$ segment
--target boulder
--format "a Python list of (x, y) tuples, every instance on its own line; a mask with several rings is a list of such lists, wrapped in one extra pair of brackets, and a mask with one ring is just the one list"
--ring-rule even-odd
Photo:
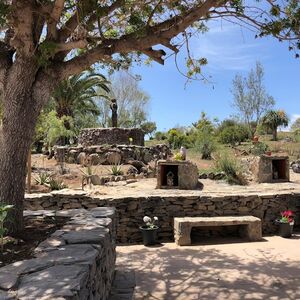
[(294, 173), (300, 173), (300, 163), (296, 163), (292, 165), (292, 169)]
[(96, 165), (100, 164), (100, 159), (98, 155), (99, 154), (94, 153), (92, 155), (91, 153), (88, 157), (88, 161), (90, 165)]
[(84, 152), (80, 152), (77, 158), (77, 164), (84, 165), (85, 165), (86, 159), (86, 153)]
[(121, 160), (121, 154), (117, 152), (108, 152), (106, 155), (106, 159), (107, 163), (113, 165), (120, 164)]

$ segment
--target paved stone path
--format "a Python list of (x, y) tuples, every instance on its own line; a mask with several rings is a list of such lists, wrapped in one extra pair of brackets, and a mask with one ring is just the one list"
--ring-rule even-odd
[(117, 269), (115, 272), (115, 276), (112, 287), (111, 293), (109, 299), (110, 300), (132, 300), (133, 298), (134, 289), (136, 285), (135, 273), (134, 270), (127, 270)]
[(280, 237), (266, 237), (263, 242), (243, 243), (233, 243), (237, 240), (222, 239), (223, 244), (211, 244), (182, 247), (178, 247), (173, 242), (154, 247), (145, 247), (141, 245), (117, 247), (117, 267), (128, 271), (135, 270), (136, 286), (133, 299), (138, 300), (212, 300), (250, 299), (283, 300), (287, 299), (300, 300), (300, 233), (291, 239), (284, 239)]

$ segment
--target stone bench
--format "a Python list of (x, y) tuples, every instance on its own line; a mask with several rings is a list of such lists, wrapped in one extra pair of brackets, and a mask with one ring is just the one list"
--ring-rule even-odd
[(194, 227), (207, 227), (220, 226), (243, 225), (240, 229), (240, 233), (242, 237), (246, 237), (250, 241), (257, 241), (262, 239), (262, 234), (261, 221), (259, 218), (251, 216), (220, 216), (216, 217), (185, 217), (181, 218), (177, 217), (174, 218), (174, 236), (176, 244), (182, 246), (187, 245), (191, 245), (191, 229)]

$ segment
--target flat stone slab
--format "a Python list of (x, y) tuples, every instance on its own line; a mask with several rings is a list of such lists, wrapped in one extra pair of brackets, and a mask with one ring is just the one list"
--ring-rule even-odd
[(88, 265), (75, 265), (71, 266), (57, 265), (59, 266), (54, 266), (42, 271), (27, 275), (23, 277), (18, 288), (18, 299), (23, 300), (40, 299), (38, 300), (47, 299), (58, 299), (60, 296), (63, 299), (68, 299), (68, 297), (74, 299), (79, 296), (80, 291), (85, 285), (88, 278)]
[(192, 227), (230, 226), (231, 225), (246, 225), (240, 228), (240, 232), (243, 237), (245, 237), (251, 241), (257, 241), (262, 239), (262, 234), (261, 221), (259, 218), (252, 216), (220, 216), (218, 217), (192, 217), (174, 218), (174, 236), (176, 244), (181, 246), (186, 245), (191, 245), (191, 231)]

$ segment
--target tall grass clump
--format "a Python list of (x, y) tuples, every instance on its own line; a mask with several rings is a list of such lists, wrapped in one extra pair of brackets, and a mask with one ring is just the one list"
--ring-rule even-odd
[(227, 182), (230, 184), (245, 185), (246, 181), (242, 173), (242, 167), (239, 161), (233, 156), (226, 152), (222, 152), (217, 156), (216, 161), (216, 168), (220, 171), (224, 172)]

